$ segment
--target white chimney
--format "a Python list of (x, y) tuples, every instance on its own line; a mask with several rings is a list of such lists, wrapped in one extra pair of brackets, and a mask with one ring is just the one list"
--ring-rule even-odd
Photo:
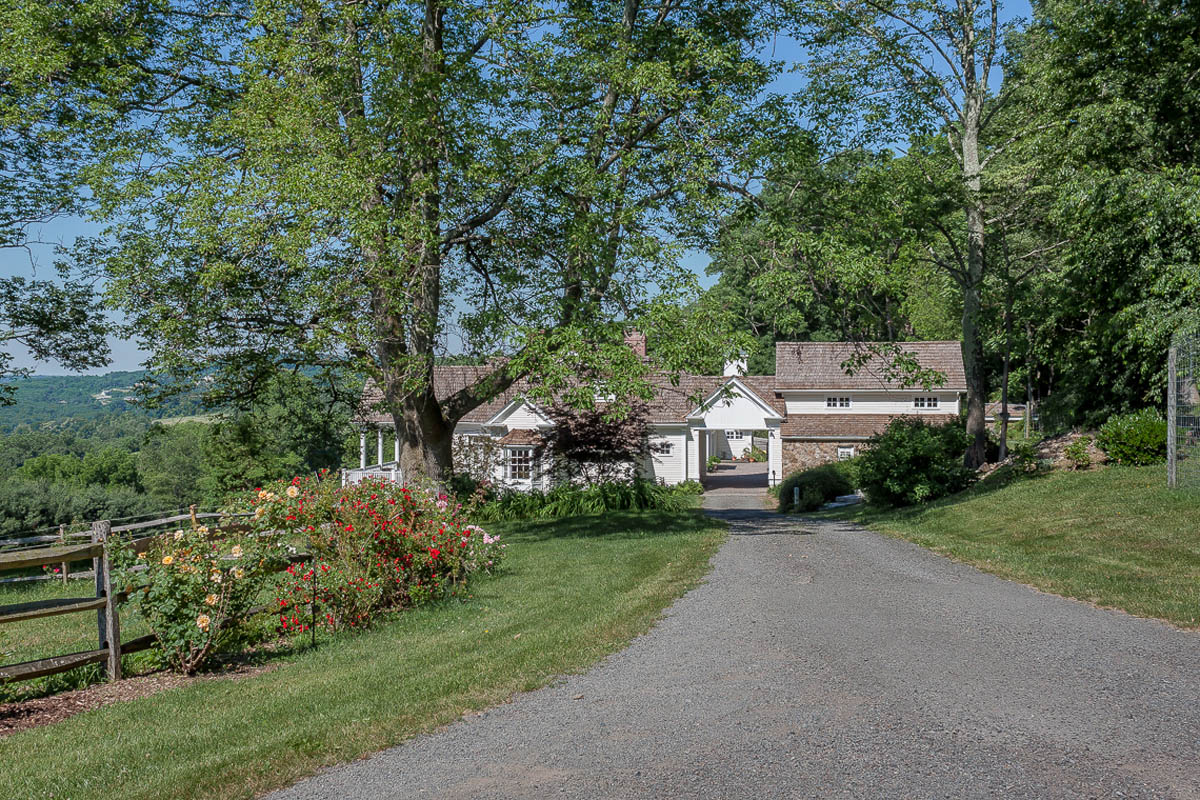
[(723, 376), (742, 376), (746, 374), (747, 368), (747, 361), (744, 357), (735, 360), (726, 362), (724, 367)]

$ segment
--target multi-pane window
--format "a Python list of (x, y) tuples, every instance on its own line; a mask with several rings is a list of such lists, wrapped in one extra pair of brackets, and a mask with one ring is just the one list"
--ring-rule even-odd
[(651, 452), (656, 455), (671, 455), (673, 451), (673, 443), (668, 440), (658, 440), (660, 441), (653, 442), (650, 447)]
[(847, 396), (840, 396), (838, 397), (826, 397), (826, 408), (851, 408), (851, 398)]
[(740, 440), (744, 438), (743, 431), (741, 430), (726, 430), (726, 436), (728, 440)]
[(939, 398), (936, 396), (915, 396), (913, 402), (914, 408), (939, 408)]
[(853, 458), (855, 454), (855, 448), (852, 446), (837, 446), (837, 460), (840, 461), (848, 460)]
[(507, 478), (517, 480), (526, 480), (531, 479), (533, 454), (531, 448), (507, 448)]

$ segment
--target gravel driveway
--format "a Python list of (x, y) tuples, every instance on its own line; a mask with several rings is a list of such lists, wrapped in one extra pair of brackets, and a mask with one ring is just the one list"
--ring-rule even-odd
[(654, 630), (596, 668), (358, 763), (334, 769), (271, 797), (278, 798), (960, 798), (1200, 798), (1200, 636), (1030, 590), (945, 560), (915, 546), (835, 523), (799, 523), (762, 512), (760, 497), (730, 495), (709, 498), (735, 534), (720, 552), (708, 582), (678, 601)]

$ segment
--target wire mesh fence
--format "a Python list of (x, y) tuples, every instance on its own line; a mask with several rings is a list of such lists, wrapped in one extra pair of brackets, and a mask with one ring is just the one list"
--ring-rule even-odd
[(1168, 485), (1173, 488), (1200, 488), (1200, 329), (1193, 328), (1176, 334), (1173, 338), (1168, 361)]

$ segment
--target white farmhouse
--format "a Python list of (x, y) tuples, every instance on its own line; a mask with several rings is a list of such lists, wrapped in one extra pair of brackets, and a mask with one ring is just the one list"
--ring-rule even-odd
[[(775, 375), (746, 376), (744, 364), (729, 364), (721, 376), (684, 375), (674, 384), (666, 375), (653, 380), (654, 395), (647, 405), (648, 437), (641, 462), (629, 466), (644, 478), (668, 484), (705, 479), (708, 457), (743, 458), (753, 445), (767, 452), (766, 482), (772, 485), (794, 470), (855, 456), (870, 438), (898, 416), (918, 416), (938, 423), (957, 418), (966, 384), (959, 342), (952, 341), (900, 343), (902, 350), (914, 355), (921, 367), (942, 373), (944, 380), (935, 390), (901, 384), (878, 356), (869, 359), (850, 376), (842, 366), (865, 348), (849, 343), (777, 343)], [(529, 383), (520, 380), (501, 395), (471, 411), (454, 430), (456, 463), (477, 475), (514, 488), (547, 488), (554, 478), (540, 443), (555, 423), (547, 411), (527, 398)], [(398, 479), (398, 445), (390, 463), (384, 460), (384, 444), (393, 423), (389, 415), (370, 410), (359, 421), (361, 435), (360, 469), (347, 471), (347, 481), (374, 474)], [(489, 374), (490, 367), (440, 366), (435, 368), (435, 395), (444, 398)], [(380, 398), (377, 388), (368, 385), (362, 407), (374, 409)], [(375, 430), (377, 463), (368, 465), (368, 434)], [(644, 351), (644, 339), (631, 337), (631, 346)]]

